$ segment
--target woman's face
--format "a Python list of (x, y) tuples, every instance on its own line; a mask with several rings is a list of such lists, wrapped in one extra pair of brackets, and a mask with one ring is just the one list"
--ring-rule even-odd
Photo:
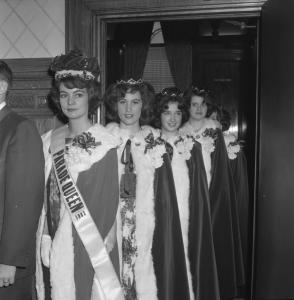
[(194, 95), (191, 99), (191, 103), (189, 111), (191, 120), (199, 121), (205, 118), (206, 116), (207, 110), (207, 106), (205, 102), (203, 97)]
[(127, 127), (140, 124), (139, 123), (143, 102), (142, 104), (141, 92), (137, 91), (133, 93), (127, 92), (124, 97), (119, 100), (117, 105), (118, 111), (118, 115), (120, 119), (120, 124)]
[(63, 83), (61, 83), (59, 88), (60, 94), (60, 102), (61, 108), (63, 112), (68, 119), (79, 119), (84, 117), (88, 117), (89, 101), (88, 92), (86, 88), (81, 89), (77, 88), (75, 88), (69, 89), (65, 87)]
[(176, 133), (180, 126), (181, 126), (182, 118), (182, 112), (178, 107), (178, 103), (176, 102), (169, 102), (166, 109), (161, 113), (161, 118), (162, 130), (163, 134), (169, 134)]

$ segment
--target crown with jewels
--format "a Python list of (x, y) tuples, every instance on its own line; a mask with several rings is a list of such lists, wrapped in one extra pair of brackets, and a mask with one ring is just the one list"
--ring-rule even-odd
[(171, 88), (165, 88), (159, 93), (163, 96), (176, 97), (182, 97), (183, 95), (183, 94), (178, 88), (174, 87), (169, 87)]
[(202, 94), (208, 94), (209, 92), (209, 91), (202, 88), (198, 88), (197, 86), (192, 86), (192, 91), (193, 93)]
[(98, 62), (95, 57), (90, 57), (84, 56), (80, 50), (71, 50), (69, 53), (60, 55), (55, 57), (52, 62), (50, 66), (51, 71), (55, 72), (55, 79), (58, 80), (69, 77), (78, 77), (84, 80), (95, 80), (95, 78), (98, 78), (100, 72)]
[(122, 84), (131, 85), (135, 85), (142, 84), (143, 82), (143, 80), (141, 79), (135, 80), (131, 78), (126, 81), (124, 80), (117, 81), (117, 84)]

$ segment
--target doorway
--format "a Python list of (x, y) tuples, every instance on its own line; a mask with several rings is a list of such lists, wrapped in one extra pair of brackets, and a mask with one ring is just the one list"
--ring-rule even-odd
[[(245, 18), (227, 18), (192, 20), (170, 20), (164, 21), (156, 20), (136, 22), (111, 22), (106, 25), (106, 39), (107, 43), (105, 72), (106, 86), (121, 79), (133, 78), (137, 80), (141, 78), (151, 83), (157, 92), (166, 87), (175, 85), (183, 90), (191, 84), (207, 89), (214, 95), (215, 102), (230, 113), (231, 119), (230, 131), (236, 135), (243, 143), (243, 147), (247, 160), (250, 196), (248, 206), (248, 212), (244, 212), (246, 219), (248, 247), (245, 252), (246, 270), (246, 285), (240, 292), (240, 296), (249, 300), (252, 268), (253, 227), (254, 211), (256, 144), (257, 103), (256, 99), (257, 81), (258, 31), (259, 21), (255, 16)], [(129, 69), (130, 59), (132, 59), (132, 65), (137, 65), (136, 69)], [(180, 59), (180, 64), (175, 60)], [(138, 52), (140, 57), (136, 59)]]

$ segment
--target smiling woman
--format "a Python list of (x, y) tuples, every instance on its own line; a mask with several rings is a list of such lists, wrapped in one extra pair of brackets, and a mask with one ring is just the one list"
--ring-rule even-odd
[(169, 158), (163, 141), (160, 137), (158, 131), (144, 124), (150, 122), (155, 93), (153, 87), (140, 79), (136, 80), (130, 79), (112, 84), (106, 91), (104, 98), (108, 120), (113, 121), (106, 126), (110, 132), (121, 139), (121, 145), (117, 148), (120, 186), (120, 205), (117, 217), (117, 227), (118, 247), (120, 255), (120, 273), (125, 299), (133, 299), (144, 300), (153, 299), (164, 300), (189, 299), (189, 293), (183, 243), (182, 239), (179, 214)]

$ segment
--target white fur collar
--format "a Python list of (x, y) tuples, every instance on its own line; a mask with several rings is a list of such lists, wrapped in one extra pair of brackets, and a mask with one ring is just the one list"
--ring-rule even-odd
[(166, 149), (164, 143), (160, 138), (160, 131), (156, 130), (149, 126), (143, 126), (140, 131), (138, 131), (135, 135), (131, 136), (129, 134), (125, 129), (121, 129), (117, 123), (111, 123), (106, 126), (110, 133), (117, 137), (121, 139), (121, 148), (124, 148), (125, 144), (128, 139), (131, 139), (132, 143), (132, 152), (139, 152), (146, 157), (144, 158), (148, 159), (150, 164), (155, 168), (159, 168), (163, 162), (163, 156), (166, 152)]
[[(52, 287), (51, 294), (53, 300), (75, 300), (74, 267), (74, 255), (73, 248), (72, 225), (70, 217), (62, 204), (60, 224), (52, 242), (50, 262), (51, 283)], [(99, 145), (91, 150), (91, 155), (84, 149), (75, 146), (71, 146), (66, 157), (71, 175), (76, 182), (79, 172), (89, 169), (93, 164), (103, 158), (109, 150), (116, 147), (120, 144), (120, 140), (111, 135), (103, 126), (97, 124), (89, 128), (88, 132), (95, 138), (95, 142), (99, 142)], [(44, 300), (44, 286), (40, 255), (41, 239), (46, 218), (44, 208), (39, 223), (37, 235), (37, 256), (36, 279), (36, 285), (39, 300)], [(43, 144), (43, 148), (45, 159), (45, 178), (47, 182), (52, 166), (52, 157), (49, 150), (51, 141), (52, 130), (42, 136)]]
[[(119, 180), (124, 172), (124, 166), (120, 161), (121, 156), (127, 140), (131, 138), (132, 142), (131, 147), (131, 151), (135, 167), (135, 172), (137, 177), (136, 186), (136, 229), (135, 234), (137, 249), (137, 254), (135, 266), (135, 272), (136, 288), (138, 300), (157, 300), (157, 289), (153, 263), (152, 250), (153, 237), (155, 225), (154, 204), (154, 183), (155, 165), (152, 163), (150, 155), (144, 152), (146, 144), (145, 137), (152, 133), (152, 129), (149, 127), (142, 128), (135, 136), (131, 137), (129, 135), (127, 131), (119, 128), (119, 125), (115, 123), (110, 123), (106, 128), (113, 134), (122, 139), (122, 145), (118, 148), (119, 174)], [(120, 265), (122, 260), (122, 251), (121, 246), (122, 242), (120, 210), (118, 211), (117, 218), (117, 236), (120, 259)]]
[[(190, 184), (189, 173), (188, 168), (186, 163), (186, 159), (190, 159), (186, 155), (191, 156), (190, 152), (192, 148), (189, 150), (192, 145), (193, 148), (193, 143), (191, 139), (188, 139), (191, 141), (184, 143), (186, 142), (182, 140), (175, 145), (175, 142), (180, 139), (179, 137), (167, 140), (173, 147), (173, 155), (171, 164), (176, 191), (177, 200), (179, 212), (183, 240), (187, 272), (189, 288), (190, 296), (191, 300), (195, 299), (193, 290), (191, 273), (190, 270), (190, 263), (188, 255), (188, 243), (189, 221), (189, 202)], [(184, 136), (182, 139), (186, 138)], [(171, 141), (174, 140), (174, 142)]]

